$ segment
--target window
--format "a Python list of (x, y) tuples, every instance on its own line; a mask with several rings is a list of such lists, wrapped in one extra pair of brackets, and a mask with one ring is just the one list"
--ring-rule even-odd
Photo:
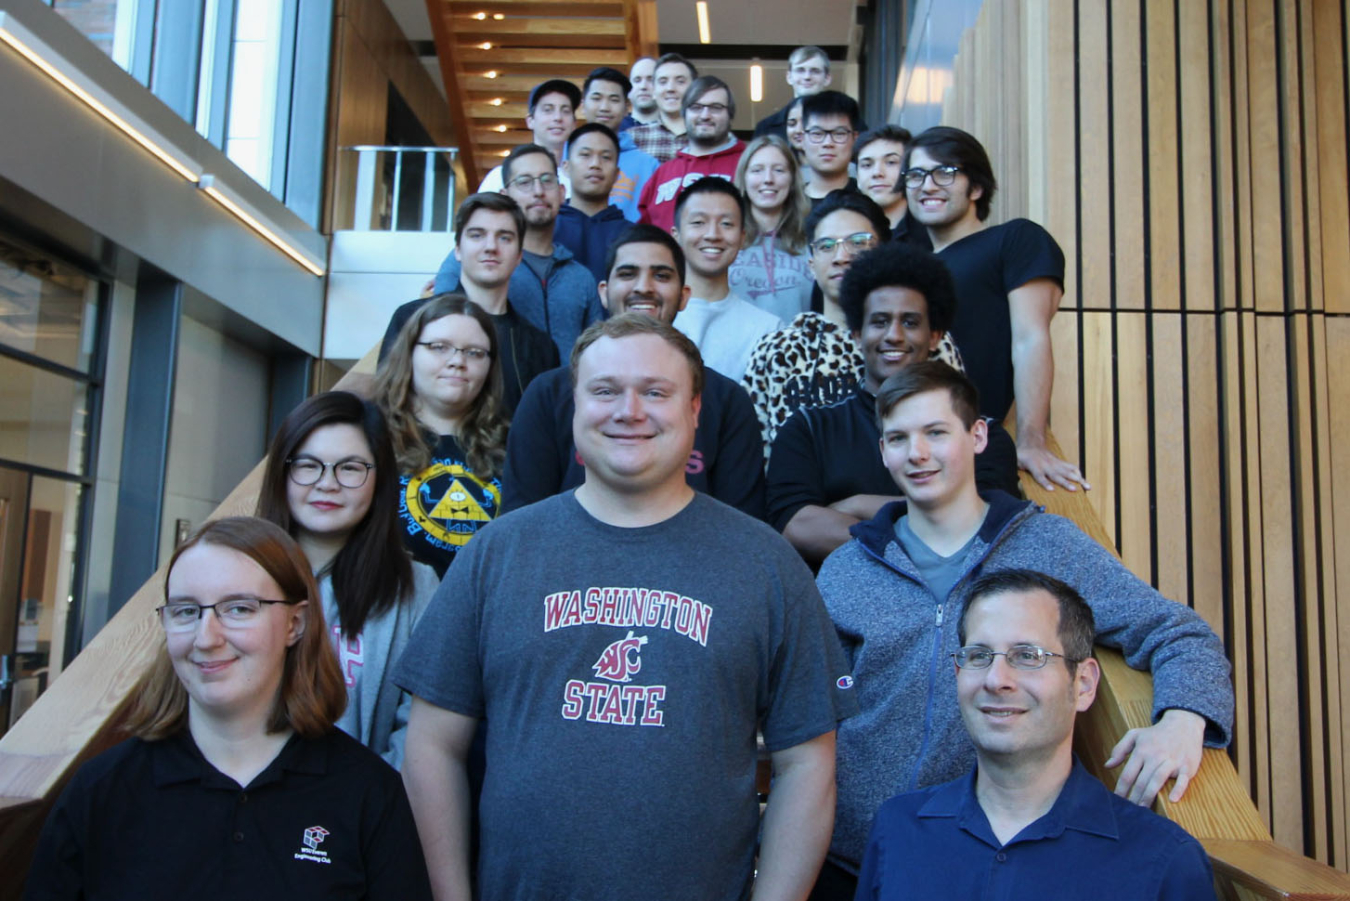
[(101, 381), (100, 327), (102, 284), (14, 246), (0, 242), (0, 655), (4, 655), (15, 684), (7, 695), (0, 692), (0, 732), (18, 718), (62, 667), (67, 646), (68, 623), (78, 619), (86, 518), (93, 481), (93, 428)]
[(333, 0), (44, 0), (55, 12), (64, 17), (248, 174), (312, 226), (317, 226), (321, 201), (325, 122)]
[(231, 160), (266, 188), (271, 188), (275, 138), (277, 134), (277, 103), (283, 4), (282, 0), (237, 0), (232, 55), (233, 59), (229, 98), (229, 113), (224, 150)]

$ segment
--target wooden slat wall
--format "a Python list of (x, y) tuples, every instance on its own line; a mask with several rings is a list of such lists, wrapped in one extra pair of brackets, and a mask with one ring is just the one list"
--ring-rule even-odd
[(1223, 636), (1235, 669), (1238, 729), (1231, 756), (1278, 842), (1345, 870), (1350, 859), (1346, 786), (1350, 724), (1341, 707), (1350, 694), (1350, 598), (1350, 371), (1341, 361), (1350, 353), (1350, 193), (1347, 176), (1347, 11), (1341, 0), (988, 0), (961, 44), (943, 121), (969, 130), (985, 142), (1001, 181), (992, 221), (1027, 215), (1045, 224), (1064, 247), (1068, 263), (1064, 304), (1052, 327), (1057, 357), (1052, 427), (1093, 482), (1092, 502), (1127, 565), (1167, 594), (1193, 605)]

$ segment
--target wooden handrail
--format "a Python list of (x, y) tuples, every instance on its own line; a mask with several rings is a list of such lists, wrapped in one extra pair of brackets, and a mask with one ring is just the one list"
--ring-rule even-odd
[[(120, 720), (163, 640), (152, 613), (162, 597), (162, 567), (133, 596), (0, 741), (0, 873), (0, 901), (19, 896), (38, 830), (54, 799), (79, 764), (119, 740)], [(1226, 898), (1313, 899), (1350, 899), (1350, 876), (1275, 844), (1224, 751), (1206, 749), (1200, 771), (1181, 802), (1173, 804), (1161, 798), (1155, 805), (1159, 813), (1176, 821), (1203, 842), (1214, 864), (1217, 881)], [(1151, 681), (1146, 674), (1130, 669), (1118, 653), (1099, 648), (1103, 677), (1096, 704), (1080, 720), (1076, 747), (1086, 766), (1110, 785), (1115, 775), (1101, 767), (1110, 749), (1127, 729), (1151, 723)], [(1113, 547), (1082, 492), (1045, 492), (1024, 476), (1026, 495), (1050, 511), (1070, 518), (1107, 548)], [(253, 512), (263, 471), (261, 462), (213, 512), (212, 518)], [(338, 389), (367, 383), (376, 364), (373, 349), (337, 385)]]

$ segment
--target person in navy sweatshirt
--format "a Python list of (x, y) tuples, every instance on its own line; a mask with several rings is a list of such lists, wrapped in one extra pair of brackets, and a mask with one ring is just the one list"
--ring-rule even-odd
[[(647, 180), (660, 165), (660, 160), (637, 148), (633, 135), (626, 130), (637, 122), (626, 115), (634, 89), (627, 76), (612, 67), (603, 66), (595, 69), (587, 76), (583, 89), (582, 112), (587, 122), (608, 126), (617, 134), (619, 143), (618, 172), (610, 193), (608, 200), (620, 209), (626, 219), (634, 223), (639, 220), (638, 200)], [(649, 100), (651, 74), (649, 70), (647, 77), (649, 83), (646, 96)], [(639, 73), (639, 64), (635, 63), (632, 70)], [(647, 59), (647, 63), (654, 68), (655, 60)]]
[(576, 130), (567, 142), (568, 156), (563, 165), (573, 184), (572, 198), (561, 208), (555, 225), (554, 240), (571, 252), (574, 259), (590, 270), (598, 283), (605, 278), (605, 260), (610, 246), (631, 224), (618, 207), (610, 202), (611, 190), (618, 174), (619, 139), (609, 126), (597, 123), (587, 123)]

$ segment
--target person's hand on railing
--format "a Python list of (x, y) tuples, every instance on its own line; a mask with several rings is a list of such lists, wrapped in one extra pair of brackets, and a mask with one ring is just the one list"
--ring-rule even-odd
[(1026, 471), (1046, 490), (1053, 491), (1056, 484), (1074, 492), (1080, 484), (1084, 490), (1091, 490), (1090, 486), (1077, 465), (1061, 459), (1042, 445), (1033, 444), (1029, 442), (1025, 444), (1019, 440), (1017, 447), (1018, 467)]
[(1125, 763), (1115, 789), (1116, 794), (1142, 806), (1149, 806), (1168, 779), (1175, 778), (1175, 784), (1168, 798), (1175, 803), (1182, 798), (1190, 781), (1198, 771), (1203, 755), (1205, 719), (1198, 714), (1180, 709), (1167, 709), (1156, 724), (1150, 727), (1130, 729), (1114, 747), (1105, 765), (1110, 768)]

